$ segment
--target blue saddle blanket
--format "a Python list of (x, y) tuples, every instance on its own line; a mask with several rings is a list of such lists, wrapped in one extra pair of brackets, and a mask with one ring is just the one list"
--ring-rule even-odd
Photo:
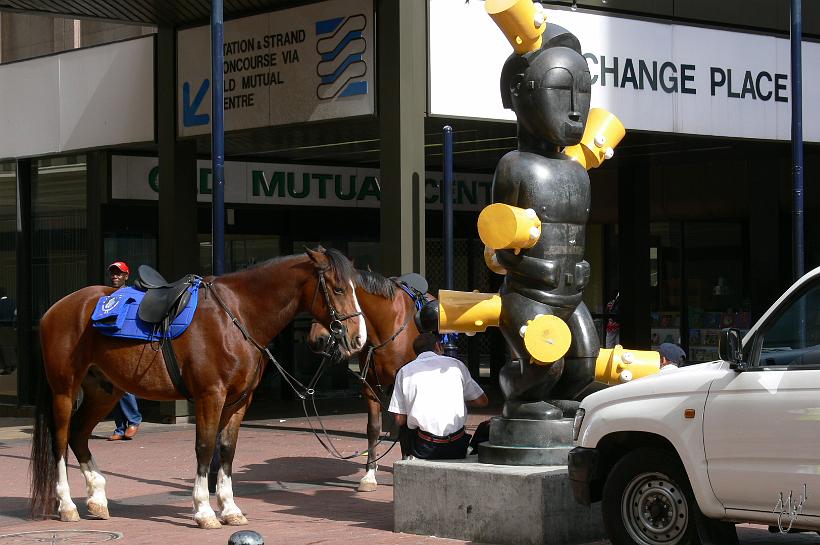
[[(122, 287), (109, 296), (101, 297), (91, 318), (93, 327), (108, 336), (144, 340), (148, 341), (159, 340), (162, 336), (158, 329), (157, 325), (144, 322), (138, 316), (139, 305), (146, 293), (130, 287)], [(164, 337), (173, 339), (182, 334), (191, 323), (198, 303), (198, 292), (201, 281), (197, 279), (188, 287), (191, 297), (182, 312), (174, 319)]]

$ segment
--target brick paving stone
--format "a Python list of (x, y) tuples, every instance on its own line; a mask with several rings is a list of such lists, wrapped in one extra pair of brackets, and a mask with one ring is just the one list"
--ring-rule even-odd
[[(9, 542), (1, 537), (12, 533), (51, 530), (97, 530), (123, 533), (122, 543), (141, 545), (175, 544), (224, 545), (231, 534), (240, 529), (252, 529), (264, 536), (266, 543), (311, 544), (459, 544), (465, 541), (393, 533), (392, 463), (399, 458), (398, 446), (383, 459), (378, 475), (380, 485), (375, 493), (358, 493), (355, 488), (363, 474), (363, 455), (351, 460), (332, 459), (311, 434), (305, 417), (250, 421), (242, 425), (234, 467), (234, 494), (250, 525), (209, 531), (197, 529), (192, 519), (191, 489), (195, 467), (193, 425), (144, 425), (133, 441), (110, 442), (103, 440), (110, 432), (111, 422), (100, 423), (91, 442), (92, 451), (106, 478), (112, 518), (106, 521), (86, 519), (70, 524), (52, 520), (29, 520), (26, 515), (30, 421), (0, 421), (0, 545)], [(362, 414), (322, 417), (335, 447), (346, 454), (367, 448), (364, 435), (366, 416)], [(820, 544), (820, 537), (814, 534), (772, 535), (763, 527), (742, 526), (739, 531), (742, 545), (775, 544), (779, 545)], [(71, 455), (69, 480), (75, 502), (84, 517), (84, 481)], [(472, 428), (487, 416), (471, 414), (467, 428)], [(586, 545), (607, 545), (607, 540)]]

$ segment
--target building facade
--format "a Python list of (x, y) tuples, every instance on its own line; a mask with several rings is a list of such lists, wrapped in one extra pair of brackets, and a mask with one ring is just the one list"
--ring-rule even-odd
[[(455, 289), (493, 291), (501, 280), (485, 268), (475, 225), (479, 210), (489, 202), (493, 168), (502, 155), (516, 146), (515, 125), (499, 103), (498, 76), (510, 48), (483, 12), (483, 2), (368, 0), (332, 0), (323, 2), (271, 2), (263, 9), (238, 10), (225, 26), (226, 206), (226, 267), (229, 271), (320, 243), (337, 247), (365, 266), (392, 275), (413, 270), (425, 273), (434, 291), (443, 284), (441, 211), (442, 127), (452, 125), (455, 137)], [(791, 175), (789, 135), (788, 1), (705, 3), (701, 2), (591, 1), (548, 5), (548, 21), (567, 27), (581, 38), (593, 77), (593, 103), (619, 115), (629, 131), (613, 159), (591, 173), (592, 206), (586, 253), (594, 274), (584, 296), (603, 333), (608, 301), (619, 291), (622, 344), (643, 349), (665, 341), (680, 342), (694, 362), (714, 358), (719, 327), (748, 327), (791, 281)], [(115, 260), (155, 266), (168, 277), (211, 272), (209, 41), (205, 19), (121, 25), (108, 21), (0, 12), (0, 83), (8, 99), (0, 108), (7, 135), (0, 138), (0, 275), (0, 401), (13, 404), (31, 404), (39, 358), (37, 326), (41, 314), (59, 298), (87, 284), (106, 282), (105, 265)], [(820, 10), (806, 4), (804, 49), (806, 224), (806, 267), (820, 263), (815, 225), (820, 196), (813, 189), (820, 155), (813, 69), (819, 62)], [(491, 381), (505, 356), (503, 342), (493, 333), (460, 341), (473, 373)], [(296, 372), (309, 376), (317, 363), (302, 343), (310, 321), (299, 319), (276, 346)], [(328, 375), (325, 390), (351, 396), (354, 390), (341, 373)], [(274, 375), (264, 382), (262, 395), (287, 397)], [(184, 403), (158, 409), (159, 416), (186, 414)]]

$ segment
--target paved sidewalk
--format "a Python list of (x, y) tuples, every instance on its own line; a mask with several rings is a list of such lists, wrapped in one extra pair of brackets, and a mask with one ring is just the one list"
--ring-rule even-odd
[[(192, 424), (166, 425), (144, 423), (134, 441), (107, 442), (113, 424), (104, 421), (96, 429), (91, 448), (107, 480), (112, 518), (106, 521), (89, 520), (68, 524), (54, 520), (34, 521), (27, 518), (29, 440), (32, 427), (28, 419), (0, 419), (0, 544), (29, 542), (64, 543), (98, 543), (107, 538), (130, 544), (226, 544), (231, 533), (240, 529), (253, 529), (264, 536), (266, 543), (311, 544), (458, 544), (464, 541), (393, 533), (392, 462), (399, 458), (398, 446), (383, 459), (378, 476), (380, 485), (375, 493), (358, 493), (355, 488), (363, 474), (363, 455), (349, 461), (333, 459), (319, 445), (304, 418), (247, 421), (241, 430), (234, 469), (234, 493), (250, 524), (246, 528), (226, 527), (213, 531), (197, 530), (191, 515), (191, 493), (195, 464), (193, 448), (194, 428)], [(323, 416), (335, 448), (349, 454), (366, 447), (364, 436), (366, 416), (362, 414)], [(767, 543), (789, 545), (820, 543), (820, 538), (813, 534), (781, 536), (769, 534), (765, 529), (744, 527), (740, 532), (743, 545)], [(68, 476), (75, 501), (84, 517), (84, 481), (72, 456)], [(54, 531), (58, 534), (30, 534), (25, 542), (8, 536), (15, 533)], [(472, 428), (486, 416), (472, 415), (469, 422)]]

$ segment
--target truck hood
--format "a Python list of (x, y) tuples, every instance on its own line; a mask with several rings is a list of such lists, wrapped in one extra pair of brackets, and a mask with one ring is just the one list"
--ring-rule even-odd
[(685, 367), (638, 379), (631, 382), (613, 386), (587, 396), (582, 402), (580, 406), (588, 412), (604, 405), (629, 399), (660, 397), (673, 395), (690, 394), (707, 391), (713, 381), (735, 371), (730, 369), (730, 363), (719, 360)]

